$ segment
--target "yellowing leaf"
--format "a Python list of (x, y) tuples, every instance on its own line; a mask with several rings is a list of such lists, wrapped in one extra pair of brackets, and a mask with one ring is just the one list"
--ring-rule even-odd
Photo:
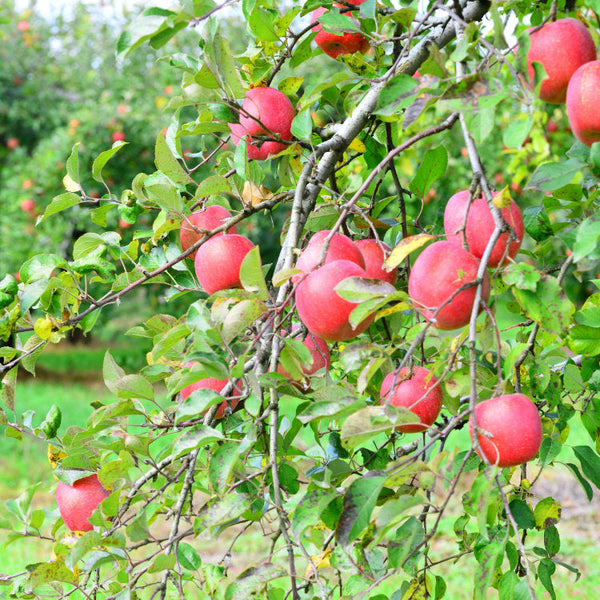
[(254, 182), (246, 181), (243, 188), (242, 197), (244, 204), (255, 206), (271, 198), (273, 194), (270, 190), (263, 186), (257, 186)]
[(375, 317), (375, 321), (377, 321), (384, 317), (400, 312), (407, 310), (411, 308), (409, 304), (405, 302), (401, 301), (391, 306), (378, 311)]
[(79, 183), (72, 179), (70, 175), (66, 174), (63, 178), (63, 184), (65, 188), (68, 192), (76, 192), (81, 190), (81, 187)]
[(54, 446), (50, 444), (47, 451), (47, 456), (52, 469), (55, 469), (59, 461), (68, 455), (61, 449)]
[[(310, 557), (312, 563), (317, 570), (327, 567), (331, 566), (330, 561), (330, 556), (333, 550), (329, 548), (316, 555)], [(306, 568), (305, 574), (305, 578), (308, 579), (314, 574), (313, 567), (309, 564)]]
[(49, 340), (51, 335), (53, 325), (47, 314), (46, 317), (37, 319), (34, 325), (34, 330), (38, 337), (43, 340)]
[(511, 204), (512, 199), (509, 187), (505, 186), (504, 188), (494, 195), (492, 202), (498, 209), (509, 208)]
[(418, 234), (413, 236), (403, 239), (392, 251), (384, 264), (386, 269), (390, 270), (400, 265), (409, 254), (421, 247), (431, 240), (435, 239), (435, 236), (428, 234)]
[(351, 150), (358, 152), (363, 153), (366, 151), (366, 147), (364, 143), (359, 139), (358, 138), (354, 138), (348, 147)]

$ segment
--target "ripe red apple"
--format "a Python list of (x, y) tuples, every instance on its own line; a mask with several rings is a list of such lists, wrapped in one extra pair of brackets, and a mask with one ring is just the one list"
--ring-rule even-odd
[[(330, 240), (324, 260), (323, 264), (342, 259), (348, 260), (354, 262), (361, 267), (365, 268), (365, 262), (362, 254), (356, 245), (350, 238), (343, 234), (335, 233)], [(322, 254), (325, 240), (332, 230), (323, 230), (314, 234), (305, 248), (300, 255), (296, 264), (296, 268), (306, 273), (313, 271), (319, 264)], [(294, 282), (299, 281), (303, 276), (299, 274), (293, 277)]]
[[(368, 51), (370, 46), (368, 41), (362, 33), (354, 32), (345, 32), (341, 34), (325, 31), (319, 22), (312, 30), (316, 32), (315, 42), (320, 49), (330, 57), (335, 58), (343, 54), (352, 54), (358, 52), (364, 53)], [(320, 16), (327, 12), (326, 8), (321, 7), (312, 12), (311, 21), (316, 22)], [(365, 0), (354, 0), (349, 2), (350, 4), (359, 5)]]
[(362, 239), (355, 242), (355, 244), (359, 249), (364, 259), (365, 265), (365, 269), (369, 278), (379, 279), (395, 285), (398, 273), (397, 267), (390, 271), (385, 270), (384, 266), (384, 262), (391, 249), (387, 244), (378, 241), (374, 239)]
[[(458, 289), (476, 279), (480, 261), (455, 242), (439, 241), (428, 246), (417, 258), (411, 270), (408, 283), (408, 292), (417, 310), (438, 329), (447, 330), (457, 329), (469, 323), (476, 292), (476, 285), (456, 293)], [(490, 291), (490, 281), (489, 276), (486, 272), (483, 284), (482, 301), (487, 302)], [(434, 315), (439, 307), (442, 307), (436, 315)]]
[[(465, 236), (469, 252), (479, 259), (482, 257), (488, 242), (495, 228), (494, 220), (488, 204), (482, 195), (469, 204), (469, 190), (464, 190), (453, 195), (449, 200), (445, 208), (444, 217), (444, 228), (447, 239), (462, 245)], [(500, 265), (508, 246), (508, 251), (503, 264), (518, 253), (524, 233), (524, 226), (521, 212), (517, 204), (512, 199), (510, 207), (501, 209), (501, 213), (506, 222), (512, 227), (518, 239), (509, 241), (509, 232), (502, 233), (494, 246), (488, 264), (491, 268)], [(466, 227), (463, 237), (463, 228), (465, 220), (467, 216)]]
[[(328, 369), (330, 365), (330, 355), (329, 348), (325, 340), (313, 335), (309, 332), (302, 341), (311, 353), (311, 362), (308, 364), (303, 364), (301, 367), (302, 372), (307, 376), (312, 375), (323, 368)], [(286, 377), (290, 377), (289, 373), (279, 364), (277, 371)], [(292, 326), (292, 333), (297, 330), (300, 326), (296, 324)], [(282, 336), (286, 335), (286, 331), (282, 331)]]
[(75, 481), (72, 486), (59, 481), (56, 490), (56, 499), (60, 513), (67, 527), (72, 531), (89, 531), (93, 529), (92, 524), (88, 520), (96, 508), (110, 493), (100, 484), (96, 474), (94, 474)]
[(25, 179), (22, 183), (22, 189), (25, 190), (30, 189), (34, 184), (32, 180), (30, 179)]
[(9, 137), (11, 138), (8, 138), (6, 144), (7, 148), (11, 150), (15, 149), (19, 146), (19, 142), (18, 138), (13, 137)]
[(26, 32), (29, 28), (30, 27), (30, 23), (26, 20), (22, 20), (18, 21), (17, 26), (18, 30), (22, 32)]
[(268, 87), (258, 87), (249, 90), (244, 98), (239, 116), (239, 123), (229, 123), (232, 140), (236, 146), (244, 137), (246, 139), (248, 158), (256, 160), (264, 160), (286, 149), (288, 145), (275, 141), (266, 141), (254, 140), (252, 136), (269, 136), (273, 134), (279, 134), (282, 140), (292, 140), (291, 126), (295, 113), (294, 106), (286, 95), (276, 89)]
[(244, 257), (255, 246), (248, 238), (237, 234), (224, 234), (226, 235), (212, 237), (199, 247), (196, 255), (194, 266), (200, 285), (209, 295), (221, 290), (241, 287), (240, 276), (240, 270)]
[(528, 81), (532, 84), (534, 77), (533, 62), (542, 64), (547, 75), (540, 88), (540, 99), (550, 104), (561, 104), (565, 102), (567, 88), (570, 79), (576, 70), (583, 64), (596, 59), (596, 49), (593, 39), (588, 30), (581, 22), (573, 18), (564, 18), (555, 21), (546, 23), (540, 28), (530, 32), (530, 46), (527, 56)]
[(111, 138), (113, 142), (124, 141), (125, 141), (126, 138), (124, 132), (120, 131), (117, 131), (112, 134)]
[(428, 369), (421, 367), (403, 367), (392, 372), (385, 377), (382, 383), (380, 394), (382, 404), (387, 403), (397, 407), (404, 407), (409, 409), (419, 417), (421, 423), (398, 425), (396, 429), (403, 432), (419, 432), (424, 430), (436, 420), (442, 408), (443, 398), (442, 392), (437, 380)]
[(20, 205), (21, 209), (25, 212), (29, 212), (35, 209), (35, 202), (31, 199), (26, 199), (22, 201)]
[[(481, 450), (491, 464), (496, 464), (501, 467), (509, 467), (525, 463), (534, 458), (538, 452), (542, 441), (542, 428), (541, 419), (536, 405), (526, 396), (518, 393), (491, 398), (476, 405), (475, 410), (475, 418), (478, 428), (483, 431), (477, 436)], [(469, 422), (470, 435), (473, 441), (473, 416)]]
[[(220, 393), (229, 381), (226, 379), (219, 379), (208, 377), (187, 386), (181, 390), (181, 396), (184, 401), (188, 397), (195, 391), (201, 389), (210, 389), (220, 394)], [(215, 414), (214, 419), (222, 419), (228, 408), (232, 411), (236, 408), (240, 401), (243, 391), (243, 385), (241, 381), (237, 381), (231, 396), (220, 405)], [(186, 367), (192, 366), (194, 363), (193, 361), (185, 364)]]
[[(225, 222), (232, 217), (231, 213), (224, 207), (217, 205), (212, 205), (199, 210), (184, 218), (181, 225), (180, 234), (180, 243), (182, 251), (186, 251), (189, 248), (201, 238), (203, 234), (194, 230), (194, 227), (200, 230), (207, 231), (211, 231), (220, 226)], [(237, 234), (237, 227), (233, 226), (227, 230), (227, 233)], [(187, 257), (193, 260), (197, 252), (193, 252)]]
[(567, 91), (566, 104), (568, 120), (573, 133), (579, 141), (588, 146), (600, 140), (600, 112), (598, 108), (600, 100), (600, 61), (594, 60), (579, 67), (570, 80)]
[(357, 304), (345, 300), (338, 295), (334, 288), (343, 280), (351, 276), (366, 277), (366, 273), (364, 269), (355, 263), (349, 260), (342, 259), (329, 262), (313, 271), (298, 285), (295, 294), (297, 311), (300, 319), (311, 333), (327, 341), (340, 341), (354, 338), (366, 329), (372, 321), (372, 316), (366, 319), (354, 330), (348, 320), (350, 314)]

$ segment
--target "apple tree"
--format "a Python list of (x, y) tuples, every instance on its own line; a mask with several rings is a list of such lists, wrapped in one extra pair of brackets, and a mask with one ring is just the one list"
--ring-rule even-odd
[[(0, 336), (18, 341), (2, 347), (2, 420), (8, 436), (48, 440), (48, 489), (61, 482), (59, 505), (34, 510), (30, 491), (11, 503), (2, 525), (43, 548), (38, 562), (0, 580), (13, 597), (67, 597), (76, 591), (89, 598), (358, 598), (402, 600), (470, 596), (477, 598), (557, 598), (554, 581), (562, 572), (577, 577), (577, 569), (561, 560), (561, 503), (536, 491), (543, 472), (564, 467), (590, 500), (600, 485), (600, 407), (598, 255), (598, 104), (575, 101), (548, 105), (539, 93), (559, 62), (552, 50), (585, 43), (558, 33), (542, 55), (527, 64), (537, 33), (561, 19), (575, 19), (597, 45), (597, 2), (492, 3), (485, 0), (304, 2), (181, 0), (179, 8), (147, 8), (123, 30), (116, 49), (124, 61), (146, 47), (168, 52), (168, 63), (182, 83), (168, 106), (172, 121), (166, 133), (154, 130), (153, 167), (135, 174), (123, 195), (112, 194), (105, 173), (124, 151), (119, 142), (99, 153), (88, 172), (75, 144), (65, 162), (65, 189), (48, 203), (39, 225), (82, 210), (98, 225), (121, 211), (133, 211), (147, 222), (126, 243), (112, 230), (85, 233), (73, 241), (71, 256), (38, 253), (20, 267), (20, 284), (9, 273), (0, 283)], [(182, 313), (158, 312), (122, 333), (150, 341), (146, 367), (129, 373), (107, 351), (102, 372), (113, 402), (94, 402), (86, 427), (69, 426), (59, 437), (60, 412), (23, 417), (13, 398), (20, 368), (34, 373), (37, 356), (75, 329), (92, 332), (100, 314), (145, 286), (156, 290), (165, 306), (179, 301)], [(449, 588), (448, 573), (459, 566), (471, 574), (459, 591)], [(171, 43), (183, 34), (195, 36), (194, 50), (186, 53)], [(88, 201), (90, 180), (104, 185), (108, 191), (95, 202)], [(585, 441), (570, 435), (573, 423), (584, 425)], [(84, 493), (94, 475), (94, 501)], [(581, 95), (598, 86), (592, 75)]]

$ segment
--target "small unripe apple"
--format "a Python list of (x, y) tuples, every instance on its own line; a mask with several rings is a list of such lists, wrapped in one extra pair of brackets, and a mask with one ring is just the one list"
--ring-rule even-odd
[[(343, 234), (335, 233), (329, 242), (326, 254), (321, 264), (323, 264), (342, 259), (348, 260), (354, 262), (361, 267), (365, 268), (365, 262), (362, 253), (356, 245), (350, 238)], [(322, 256), (325, 240), (331, 232), (331, 230), (323, 230), (314, 234), (305, 248), (301, 253), (296, 264), (296, 269), (300, 270), (304, 273), (310, 273), (318, 266)], [(293, 281), (295, 282), (299, 281), (303, 275), (295, 275)]]
[[(444, 217), (444, 227), (447, 239), (462, 244), (464, 237), (470, 253), (480, 259), (483, 255), (488, 242), (495, 228), (493, 216), (488, 204), (482, 195), (469, 204), (469, 190), (464, 190), (453, 195), (449, 200), (445, 208)], [(502, 233), (493, 248), (489, 259), (488, 266), (493, 267), (500, 265), (504, 257), (504, 264), (518, 253), (524, 233), (524, 226), (521, 212), (517, 204), (511, 199), (510, 207), (501, 209), (502, 216), (515, 232), (518, 239), (509, 241), (509, 232)], [(466, 227), (463, 231), (466, 216)]]
[(366, 277), (366, 271), (355, 263), (348, 260), (335, 260), (324, 265), (311, 272), (298, 286), (295, 293), (297, 311), (300, 319), (311, 333), (327, 341), (341, 341), (356, 337), (368, 327), (372, 320), (372, 316), (362, 321), (354, 330), (349, 322), (349, 317), (356, 304), (343, 299), (334, 289), (340, 282), (349, 277)]
[(600, 112), (598, 108), (600, 100), (600, 61), (594, 60), (579, 67), (570, 80), (567, 91), (566, 105), (569, 124), (575, 137), (584, 144), (590, 146), (595, 142), (600, 141)]
[(35, 202), (31, 199), (26, 199), (21, 202), (20, 206), (21, 208), (24, 212), (28, 212), (32, 211), (35, 207)]
[[(491, 464), (496, 464), (501, 467), (509, 467), (525, 463), (533, 459), (538, 453), (542, 439), (542, 423), (537, 407), (527, 396), (517, 393), (495, 397), (475, 405), (475, 418), (477, 426), (481, 431), (478, 436), (480, 448), (479, 454), (483, 453)], [(469, 421), (470, 436), (473, 441), (473, 415)]]
[(384, 262), (391, 249), (387, 244), (378, 241), (374, 239), (362, 239), (355, 242), (355, 244), (359, 249), (363, 257), (365, 264), (365, 269), (369, 278), (379, 279), (395, 285), (398, 273), (397, 267), (388, 272), (384, 267)]
[[(214, 391), (219, 394), (228, 383), (228, 379), (219, 379), (208, 377), (187, 386), (181, 390), (181, 396), (183, 400), (187, 399), (194, 391), (201, 389), (209, 389)], [(228, 409), (233, 412), (239, 403), (243, 393), (243, 385), (241, 381), (237, 381), (231, 396), (220, 405), (215, 414), (214, 419), (222, 419)], [(193, 361), (185, 364), (187, 367), (191, 366), (195, 363)]]
[[(211, 231), (216, 228), (221, 226), (232, 217), (231, 213), (224, 207), (217, 205), (212, 205), (199, 210), (184, 218), (181, 225), (180, 232), (180, 243), (182, 251), (185, 251), (200, 239), (203, 235), (201, 231), (195, 231), (194, 227), (203, 231)], [(237, 233), (237, 227), (233, 226), (226, 231), (233, 234)], [(194, 260), (197, 250), (187, 257)]]
[(286, 144), (275, 141), (264, 141), (256, 140), (251, 136), (268, 136), (278, 133), (282, 140), (292, 140), (291, 125), (295, 115), (295, 108), (287, 96), (278, 90), (270, 87), (258, 87), (249, 90), (244, 98), (239, 115), (239, 123), (229, 123), (232, 140), (236, 147), (244, 137), (246, 141), (248, 158), (256, 160), (265, 160), (287, 148)]
[(92, 524), (88, 520), (96, 508), (110, 493), (99, 483), (96, 473), (75, 481), (72, 486), (59, 481), (56, 490), (56, 499), (60, 513), (67, 527), (72, 531), (89, 531), (93, 529)]
[(540, 85), (540, 99), (548, 103), (561, 104), (565, 102), (567, 87), (574, 72), (583, 64), (596, 59), (596, 48), (592, 37), (587, 28), (579, 21), (573, 18), (566, 18), (548, 22), (538, 29), (530, 32), (530, 45), (527, 57), (528, 80), (532, 84), (534, 77), (533, 62), (540, 63), (544, 67), (547, 77)]
[(421, 423), (415, 423), (399, 425), (395, 429), (404, 432), (420, 432), (432, 425), (437, 418), (442, 408), (443, 398), (442, 392), (437, 380), (428, 369), (421, 367), (404, 367), (388, 374), (383, 380), (380, 393), (382, 404), (387, 403), (397, 407), (406, 407), (419, 417)]
[[(469, 323), (476, 294), (476, 286), (469, 287), (457, 293), (461, 287), (476, 280), (480, 261), (455, 242), (439, 241), (428, 246), (417, 258), (411, 270), (408, 282), (408, 292), (417, 310), (438, 329), (447, 330), (457, 329)], [(487, 271), (483, 280), (482, 301), (487, 302), (490, 291), (490, 280)], [(479, 305), (478, 312), (482, 309)]]
[(245, 236), (234, 234), (224, 234), (226, 235), (212, 237), (199, 247), (194, 262), (195, 271), (201, 286), (209, 295), (221, 290), (242, 287), (240, 279), (240, 269), (244, 258), (255, 245)]
[[(368, 41), (363, 34), (356, 32), (346, 32), (339, 34), (332, 32), (325, 31), (319, 22), (312, 30), (316, 32), (315, 43), (324, 53), (333, 58), (337, 57), (344, 54), (352, 54), (358, 52), (365, 53), (369, 50), (370, 46)], [(327, 12), (326, 8), (321, 7), (312, 12), (311, 19), (314, 23), (320, 17)], [(360, 5), (364, 0), (356, 0), (349, 3), (356, 5)]]

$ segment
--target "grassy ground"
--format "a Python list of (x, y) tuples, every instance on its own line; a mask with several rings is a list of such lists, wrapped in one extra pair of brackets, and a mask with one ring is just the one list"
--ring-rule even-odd
[[(598, 559), (599, 501), (588, 503), (578, 484), (569, 473), (559, 468), (542, 476), (537, 490), (541, 498), (551, 494), (563, 504), (563, 517), (559, 527), (561, 538), (561, 549), (559, 559), (578, 568), (582, 573), (582, 578), (576, 583), (574, 574), (559, 566), (553, 579), (557, 598), (600, 598), (600, 566)], [(91, 411), (90, 402), (95, 400), (106, 401), (112, 397), (101, 382), (98, 372), (102, 365), (103, 350), (92, 349), (63, 355), (50, 355), (40, 364), (42, 373), (51, 372), (57, 376), (52, 379), (20, 379), (17, 388), (17, 411), (33, 410), (34, 423), (42, 420), (51, 404), (58, 404), (68, 424), (83, 425)], [(48, 521), (53, 520), (57, 515), (53, 497), (54, 482), (46, 456), (46, 445), (33, 439), (18, 440), (0, 436), (0, 506), (6, 499), (18, 497), (27, 487), (40, 482), (33, 504), (47, 511)], [(6, 532), (0, 530), (1, 572), (15, 573), (24, 569), (25, 565), (47, 559), (51, 551), (51, 544), (29, 539), (18, 541), (5, 548)], [(447, 598), (452, 600), (467, 597), (473, 575), (473, 558), (454, 563), (448, 562), (435, 568), (433, 573), (443, 575), (448, 585)], [(261, 558), (266, 539), (258, 531), (246, 539), (241, 549), (237, 546), (233, 557), (232, 572), (238, 572)], [(443, 520), (440, 537), (434, 542), (432, 560), (439, 560), (456, 552), (452, 534), (453, 516)], [(220, 540), (196, 540), (205, 563), (218, 563), (222, 557), (221, 549), (227, 546), (230, 533), (225, 533)], [(569, 443), (589, 443), (585, 431), (574, 423)], [(74, 372), (86, 374), (87, 382), (72, 383)], [(540, 540), (529, 536), (527, 546), (542, 545), (540, 533)], [(541, 585), (536, 586), (540, 598), (550, 598)], [(466, 432), (462, 432), (455, 443), (468, 443)], [(499, 596), (491, 589), (487, 597), (493, 599)], [(96, 373), (96, 380), (88, 380), (92, 373)], [(299, 571), (303, 572), (305, 565), (300, 563)], [(64, 422), (60, 431), (65, 432)]]

